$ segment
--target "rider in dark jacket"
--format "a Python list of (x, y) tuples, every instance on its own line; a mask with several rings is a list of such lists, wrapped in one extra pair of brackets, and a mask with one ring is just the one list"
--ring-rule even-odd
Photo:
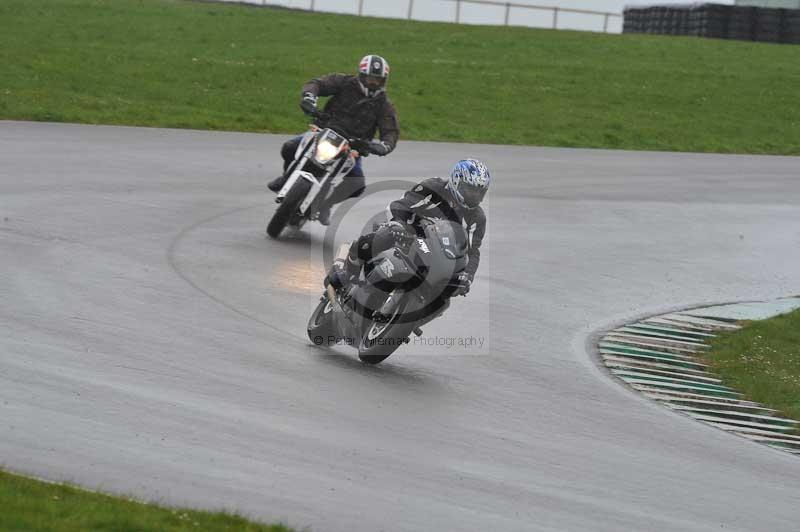
[(351, 282), (359, 273), (364, 264), (378, 254), (396, 245), (406, 245), (416, 234), (415, 225), (425, 218), (447, 219), (463, 225), (466, 231), (469, 246), (467, 267), (455, 280), (459, 287), (449, 295), (466, 295), (469, 291), (480, 262), (480, 249), (486, 228), (486, 216), (480, 204), (491, 183), (490, 173), (484, 164), (474, 159), (465, 159), (457, 163), (448, 179), (432, 178), (424, 180), (406, 192), (402, 198), (389, 204), (391, 220), (376, 231), (362, 236), (350, 246), (346, 260), (342, 258), (335, 261), (325, 280), (325, 285), (330, 284), (337, 290)]
[[(308, 115), (317, 115), (318, 96), (331, 96), (324, 108), (324, 119), (317, 117), (315, 123), (322, 127), (334, 127), (350, 138), (357, 138), (370, 141), (369, 152), (383, 157), (395, 149), (399, 134), (396, 110), (386, 94), (385, 88), (389, 73), (388, 63), (378, 55), (367, 55), (361, 61), (358, 75), (332, 74), (313, 79), (303, 86), (303, 94), (300, 106)], [(326, 203), (320, 208), (319, 221), (325, 225), (329, 224), (330, 210), (333, 205), (351, 197), (358, 197), (364, 191), (365, 181), (360, 156), (354, 167), (334, 190)], [(302, 136), (288, 140), (282, 147), (281, 154), (284, 160), (284, 173), (293, 160)], [(280, 190), (288, 177), (284, 174), (273, 180), (267, 186), (276, 193)], [(380, 133), (380, 140), (373, 140), (376, 134)]]

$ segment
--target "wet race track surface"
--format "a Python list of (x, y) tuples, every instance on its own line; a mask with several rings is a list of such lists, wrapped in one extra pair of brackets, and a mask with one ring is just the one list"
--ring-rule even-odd
[(0, 122), (0, 433), (0, 464), (14, 471), (172, 504), (235, 509), (257, 518), (320, 531), (431, 530), (796, 530), (800, 504), (800, 460), (666, 411), (618, 385), (595, 363), (594, 344), (600, 332), (638, 317), (701, 304), (792, 295), (800, 292), (800, 158), (619, 152), (403, 142), (390, 157), (365, 161), (370, 183), (387, 185), (356, 203), (334, 231), (337, 242), (352, 238), (399, 193), (402, 182), (444, 173), (465, 155), (484, 159), (496, 179), (487, 200), (488, 230), (474, 289), (414, 341), (376, 368), (360, 364), (353, 350), (317, 348), (306, 339), (305, 323), (321, 292), (323, 227), (314, 224), (282, 241), (265, 239), (264, 227), (275, 206), (264, 182), (275, 174), (283, 136)]

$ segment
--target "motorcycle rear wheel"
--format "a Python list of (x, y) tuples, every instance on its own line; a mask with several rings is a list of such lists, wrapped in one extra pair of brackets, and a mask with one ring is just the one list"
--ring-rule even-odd
[(311, 188), (311, 184), (305, 179), (299, 178), (288, 192), (276, 210), (268, 224), (266, 231), (271, 238), (278, 238), (283, 229), (288, 225), (292, 218), (297, 212), (301, 204), (306, 197)]

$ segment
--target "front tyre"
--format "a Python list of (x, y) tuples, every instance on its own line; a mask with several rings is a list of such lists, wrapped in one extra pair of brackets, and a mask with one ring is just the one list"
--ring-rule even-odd
[(402, 321), (404, 305), (401, 304), (387, 323), (372, 321), (366, 331), (362, 336), (358, 347), (359, 357), (363, 362), (370, 364), (377, 364), (388, 358), (399, 346), (408, 342), (408, 338), (412, 334), (415, 324)]
[(316, 345), (325, 345), (328, 339), (336, 334), (335, 325), (333, 319), (333, 304), (327, 296), (323, 296), (309, 319), (307, 327), (308, 338)]
[(305, 179), (299, 178), (288, 192), (276, 210), (267, 226), (266, 232), (272, 238), (277, 238), (290, 221), (293, 215), (298, 211), (299, 207), (307, 195), (311, 188), (311, 184)]

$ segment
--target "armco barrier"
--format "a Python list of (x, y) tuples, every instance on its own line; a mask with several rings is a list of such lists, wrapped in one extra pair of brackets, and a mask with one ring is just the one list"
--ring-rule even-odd
[(641, 33), (696, 36), (704, 37), (795, 44), (800, 44), (800, 10), (714, 4), (694, 4), (686, 5), (635, 7), (626, 8), (624, 12), (623, 33)]
[(347, 2), (328, 0), (200, 0), (252, 4), (266, 6), (276, 6), (303, 10), (352, 14), (360, 16), (377, 16), (391, 18), (404, 18), (410, 20), (433, 20), (445, 22), (579, 30), (612, 33), (620, 32), (621, 27), (620, 21), (622, 17), (621, 13), (532, 4), (530, 0), (507, 1), (503, 0), (395, 0), (390, 10), (380, 9), (387, 7), (388, 1), (354, 0)]

